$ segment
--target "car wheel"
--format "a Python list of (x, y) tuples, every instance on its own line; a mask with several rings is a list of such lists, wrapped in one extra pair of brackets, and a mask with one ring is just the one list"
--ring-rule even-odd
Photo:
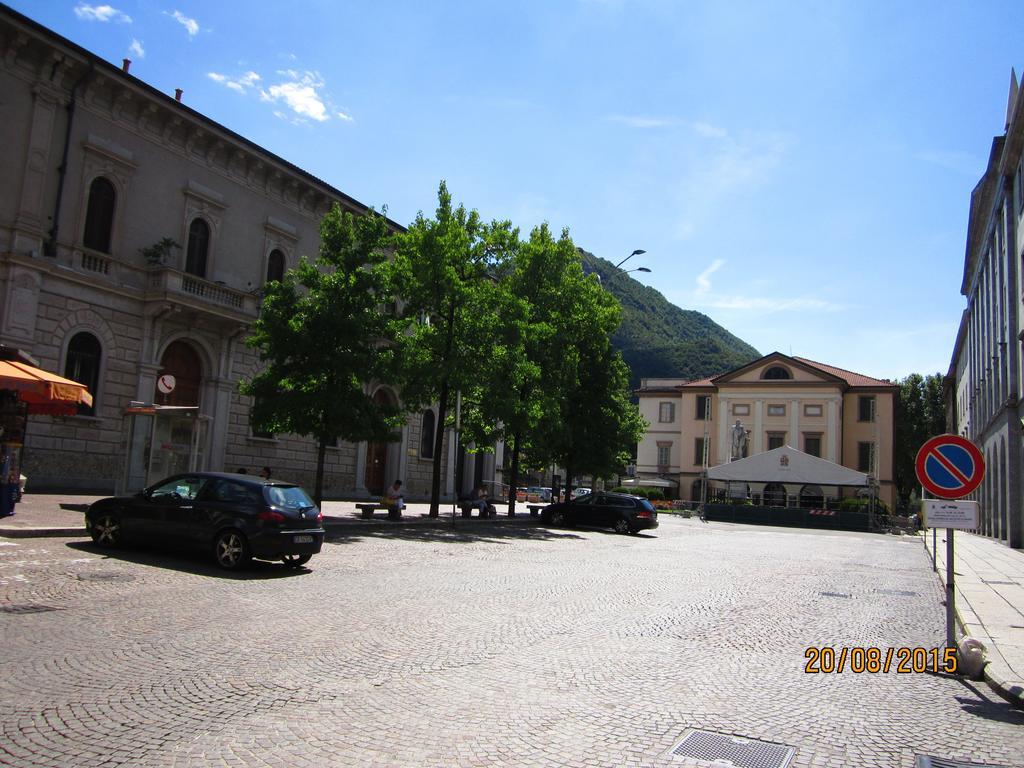
[(557, 510), (551, 513), (551, 524), (557, 527), (561, 527), (566, 525), (566, 518), (564, 512)]
[(284, 555), (282, 558), (284, 565), (289, 568), (297, 568), (308, 563), (312, 556), (311, 554), (304, 554), (302, 555)]
[(236, 570), (246, 565), (250, 561), (251, 556), (245, 536), (236, 530), (230, 529), (219, 533), (214, 544), (214, 557), (219, 566), (227, 570)]
[(121, 541), (120, 521), (115, 517), (106, 513), (94, 520), (89, 531), (95, 544), (102, 547), (117, 547)]
[(614, 525), (614, 529), (616, 533), (625, 534), (632, 533), (629, 523), (626, 518), (620, 518), (615, 521)]

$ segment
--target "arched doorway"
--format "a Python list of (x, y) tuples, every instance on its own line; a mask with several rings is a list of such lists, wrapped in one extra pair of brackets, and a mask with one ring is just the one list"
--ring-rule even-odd
[(780, 483), (769, 483), (765, 485), (763, 493), (763, 505), (768, 506), (782, 507), (786, 506), (786, 489), (784, 485)]
[[(371, 495), (382, 496), (387, 485), (388, 455), (389, 442), (368, 442), (366, 449), (366, 460), (364, 476), (364, 485)], [(383, 388), (379, 388), (375, 393), (373, 398), (375, 403), (379, 405), (395, 405), (395, 399)]]
[[(200, 403), (200, 386), (202, 375), (202, 365), (199, 355), (191, 345), (181, 340), (176, 340), (168, 346), (161, 359), (161, 365), (154, 390), (153, 402), (162, 405), (197, 407)], [(161, 391), (160, 378), (168, 375), (174, 377), (173, 389), (168, 393)]]
[(824, 495), (820, 486), (814, 485), (803, 485), (800, 491), (800, 508), (806, 508), (819, 509), (824, 507)]

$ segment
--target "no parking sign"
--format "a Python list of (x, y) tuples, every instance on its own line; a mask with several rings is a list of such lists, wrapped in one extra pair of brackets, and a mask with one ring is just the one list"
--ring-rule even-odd
[(925, 489), (936, 497), (944, 499), (958, 499), (971, 493), (980, 485), (985, 473), (985, 462), (980, 450), (970, 441), (958, 435), (944, 434), (930, 439), (922, 446), (917, 455), (915, 466), (917, 478)]

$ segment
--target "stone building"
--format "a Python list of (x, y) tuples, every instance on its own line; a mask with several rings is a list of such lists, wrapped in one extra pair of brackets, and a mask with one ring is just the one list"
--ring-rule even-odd
[[(739, 441), (745, 456), (787, 446), (875, 477), (880, 498), (891, 506), (895, 501), (893, 440), (894, 412), (897, 387), (892, 383), (816, 362), (775, 352), (740, 368), (715, 377), (696, 381), (645, 378), (637, 391), (641, 413), (650, 425), (638, 446), (636, 472), (638, 484), (670, 484), (669, 493), (683, 500), (699, 501), (705, 457), (707, 466), (725, 464), (732, 455), (733, 433), (739, 423), (744, 435)], [(821, 489), (805, 488), (782, 489), (750, 488), (751, 493), (786, 495), (786, 503), (798, 503), (801, 493), (821, 496)]]
[(1024, 547), (1024, 493), (1022, 489), (1022, 421), (1024, 410), (1020, 401), (1022, 374), (1022, 263), (1024, 252), (1024, 104), (1016, 76), (1012, 71), (1004, 134), (993, 138), (986, 169), (971, 195), (961, 293), (967, 298), (947, 375), (949, 429), (968, 438), (981, 449), (986, 462), (986, 478), (971, 497), (979, 501), (980, 532), (1018, 548)]
[[(259, 310), (261, 286), (318, 249), (318, 221), (334, 202), (353, 213), (368, 210), (362, 203), (183, 104), (180, 97), (159, 92), (129, 73), (129, 61), (116, 67), (9, 8), (0, 8), (0, 178), (0, 343), (27, 351), (45, 368), (88, 385), (95, 405), (73, 417), (31, 417), (23, 449), (22, 468), (32, 490), (58, 489), (103, 492), (134, 489), (173, 471), (195, 468), (255, 471), (269, 464), (275, 476), (312, 486), (316, 455), (311, 438), (256, 433), (250, 428), (250, 400), (238, 394), (238, 381), (252, 372), (258, 360), (243, 342)], [(429, 490), (435, 409), (411, 416), (399, 442), (329, 447), (325, 471), (326, 495), (375, 496), (397, 476), (404, 480), (409, 496), (424, 496)], [(464, 458), (464, 483), (494, 478), (494, 455), (483, 454), (475, 467), (472, 454)], [(382, 400), (397, 402), (401, 394), (385, 382), (367, 382), (368, 392)], [(455, 460), (446, 440), (446, 494), (454, 493)]]

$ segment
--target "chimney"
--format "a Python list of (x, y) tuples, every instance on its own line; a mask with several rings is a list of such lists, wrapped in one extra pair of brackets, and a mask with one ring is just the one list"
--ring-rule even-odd
[(132, 63), (130, 59), (124, 57), (122, 65), (122, 71), (127, 74), (129, 71), (131, 63)]
[(175, 88), (175, 97), (176, 101), (180, 102), (182, 98), (183, 89), (179, 88)]

